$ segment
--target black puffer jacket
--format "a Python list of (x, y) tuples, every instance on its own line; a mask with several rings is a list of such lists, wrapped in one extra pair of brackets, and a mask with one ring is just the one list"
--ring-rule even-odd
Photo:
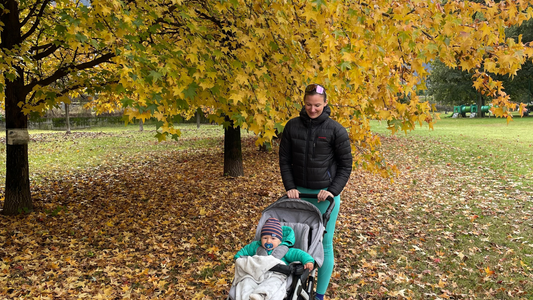
[(326, 188), (335, 196), (340, 194), (349, 179), (352, 168), (352, 158), (350, 142), (346, 129), (337, 122), (329, 118), (331, 111), (329, 106), (325, 106), (322, 114), (315, 119), (310, 119), (303, 107), (299, 117), (290, 120), (285, 126), (282, 137), (279, 154), (279, 160), (282, 179), (286, 190), (294, 189), (298, 186), (313, 189), (321, 189)]

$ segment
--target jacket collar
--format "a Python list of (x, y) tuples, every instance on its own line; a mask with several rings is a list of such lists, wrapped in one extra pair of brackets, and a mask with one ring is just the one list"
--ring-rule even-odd
[(282, 245), (286, 245), (286, 246), (290, 247), (294, 246), (295, 240), (295, 234), (292, 228), (288, 226), (282, 226), (283, 234), (283, 238)]
[(330, 109), (329, 105), (326, 105), (323, 110), (322, 114), (316, 118), (315, 119), (311, 119), (308, 115), (305, 109), (305, 106), (300, 112), (300, 117), (302, 118), (303, 122), (306, 126), (311, 125), (317, 125), (322, 123), (328, 119), (331, 113), (331, 109)]

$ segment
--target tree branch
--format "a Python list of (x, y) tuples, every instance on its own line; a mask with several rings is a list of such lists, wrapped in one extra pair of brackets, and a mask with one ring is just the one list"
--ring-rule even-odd
[(21, 28), (25, 25), (34, 14), (37, 9), (38, 5), (42, 2), (40, 1), (36, 1), (30, 11), (26, 17), (20, 24)]
[(33, 60), (40, 60), (50, 55), (56, 51), (56, 50), (60, 47), (54, 44), (49, 44), (47, 49), (44, 51), (40, 53), (38, 53), (33, 56), (32, 57)]
[[(92, 86), (87, 86), (83, 84), (77, 84), (64, 89), (56, 95), (56, 97), (60, 97), (72, 91), (85, 87), (94, 87)], [(28, 104), (34, 107), (39, 105), (46, 101), (46, 99), (41, 99), (34, 103), (31, 103), (31, 101), (28, 101)], [(119, 83), (119, 80), (112, 80), (114, 81), (110, 81), (103, 83), (99, 83), (98, 86), (102, 86), (106, 85)], [(35, 93), (34, 93), (31, 98), (30, 100), (34, 98)]]
[[(57, 96), (62, 96), (68, 93), (69, 92), (85, 87), (92, 87), (94, 86), (89, 86), (82, 84), (77, 84), (64, 89), (59, 93), (58, 92)], [(99, 83), (98, 86), (104, 86), (112, 84), (116, 84), (119, 83), (119, 80), (115, 80), (111, 81), (108, 81), (104, 83)]]
[(198, 10), (195, 10), (198, 15), (203, 18), (207, 20), (209, 20), (216, 25), (221, 29), (223, 29), (224, 25), (221, 20), (214, 18), (216, 17), (210, 16)]
[(31, 91), (36, 85), (43, 86), (47, 86), (53, 83), (59, 79), (75, 71), (79, 71), (91, 68), (96, 66), (102, 63), (110, 62), (111, 58), (115, 57), (115, 53), (108, 53), (101, 56), (91, 61), (77, 65), (68, 65), (60, 68), (50, 76), (44, 79), (37, 81), (32, 82), (25, 86), (26, 89)]
[[(26, 39), (34, 33), (37, 28), (40, 24), (41, 19), (44, 13), (44, 11), (46, 7), (51, 0), (44, 0), (44, 1), (39, 12), (35, 17), (36, 17), (36, 19), (33, 25), (27, 33), (23, 35), (21, 39), (24, 40)], [(31, 15), (31, 14), (27, 16), (28, 19)]]
[(44, 45), (38, 46), (34, 46), (29, 49), (30, 52), (35, 52), (43, 49), (47, 49), (47, 48), (52, 46), (53, 44), (54, 43), (49, 43)]

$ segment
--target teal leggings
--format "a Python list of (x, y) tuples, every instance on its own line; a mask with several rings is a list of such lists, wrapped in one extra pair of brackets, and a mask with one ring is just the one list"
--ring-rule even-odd
[[(316, 292), (319, 294), (325, 294), (329, 284), (334, 266), (334, 262), (333, 239), (337, 217), (338, 217), (340, 205), (340, 194), (334, 197), (335, 205), (328, 222), (326, 226), (327, 233), (325, 234), (323, 239), (324, 257), (323, 265), (318, 270), (318, 275)], [(324, 214), (329, 204), (329, 201), (325, 201), (318, 203), (317, 199), (305, 198), (301, 199), (305, 200), (313, 204)], [(320, 190), (297, 187), (300, 193), (317, 194)]]

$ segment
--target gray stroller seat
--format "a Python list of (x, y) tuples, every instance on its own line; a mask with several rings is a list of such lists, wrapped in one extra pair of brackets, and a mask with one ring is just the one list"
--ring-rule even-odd
[[(296, 239), (293, 247), (307, 252), (315, 259), (315, 267), (311, 272), (307, 271), (303, 272), (303, 267), (296, 271), (298, 264), (291, 264), (291, 266), (284, 268), (285, 272), (289, 272), (287, 279), (287, 296), (283, 299), (314, 299), (314, 288), (316, 272), (318, 267), (322, 266), (324, 258), (324, 252), (322, 242), (326, 224), (328, 220), (334, 205), (333, 199), (329, 197), (330, 204), (324, 216), (316, 206), (304, 200), (287, 198), (287, 196), (283, 196), (269, 206), (263, 211), (257, 227), (254, 240), (260, 240), (261, 236), (261, 229), (267, 220), (272, 217), (278, 219), (282, 226), (287, 226), (292, 228)], [(235, 300), (235, 291), (236, 283), (234, 282), (229, 292), (228, 300)], [(301, 194), (300, 197), (305, 198), (316, 198), (316, 195), (308, 194)]]

